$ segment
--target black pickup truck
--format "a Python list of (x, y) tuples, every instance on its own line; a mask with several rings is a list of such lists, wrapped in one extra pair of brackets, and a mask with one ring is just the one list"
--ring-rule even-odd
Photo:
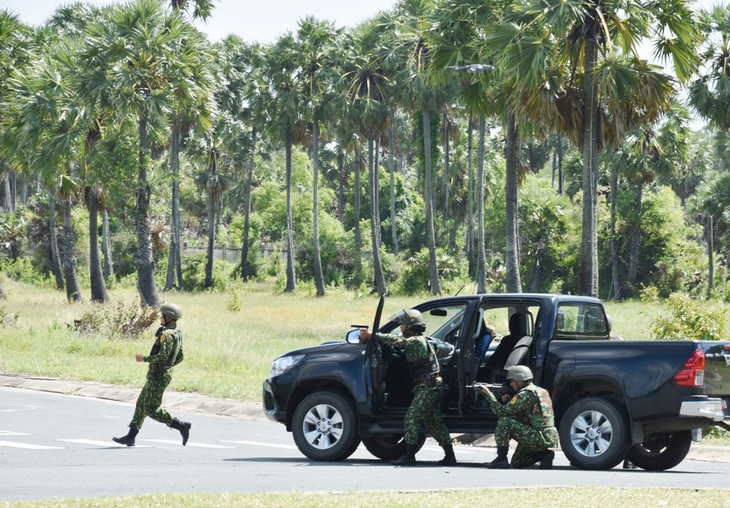
[[(452, 433), (488, 434), (494, 431), (497, 420), (485, 400), (474, 388), (474, 382), (501, 385), (507, 367), (520, 364), (531, 367), (536, 383), (551, 392), (562, 451), (573, 465), (587, 469), (611, 469), (626, 458), (645, 470), (665, 470), (678, 465), (686, 456), (698, 430), (715, 424), (730, 431), (730, 342), (612, 340), (609, 319), (600, 300), (587, 297), (540, 294), (496, 294), (438, 298), (417, 305), (426, 322), (426, 331), (438, 353), (445, 385), (442, 406), (444, 420)], [(411, 397), (411, 384), (405, 359), (398, 351), (373, 340), (361, 345), (356, 328), (346, 334), (345, 340), (289, 352), (274, 360), (269, 378), (263, 384), (263, 408), (270, 419), (286, 424), (302, 454), (315, 461), (340, 461), (350, 456), (361, 442), (373, 456), (389, 461), (403, 454), (403, 418)], [(378, 328), (381, 333), (397, 333), (397, 323), (391, 320)], [(487, 332), (496, 329), (502, 336)]]

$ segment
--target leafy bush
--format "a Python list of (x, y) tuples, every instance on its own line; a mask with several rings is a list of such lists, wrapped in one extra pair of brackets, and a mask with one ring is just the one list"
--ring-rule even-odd
[[(665, 301), (665, 312), (661, 312), (652, 318), (650, 328), (652, 336), (658, 339), (679, 340), (723, 340), (727, 335), (727, 328), (725, 316), (725, 309), (718, 305), (700, 301), (684, 294), (674, 293)], [(652, 292), (645, 292), (643, 296), (651, 298)], [(659, 299), (654, 299), (653, 303), (658, 303)]]
[[(423, 248), (415, 255), (408, 259), (395, 289), (395, 294), (414, 295), (429, 290), (430, 277), (429, 258), (429, 253), (428, 248)], [(461, 274), (458, 260), (441, 249), (437, 249), (437, 265), (440, 278), (445, 281), (459, 278)]]
[(83, 314), (80, 319), (74, 319), (74, 327), (77, 332), (84, 334), (97, 334), (111, 338), (133, 339), (138, 337), (160, 318), (157, 309), (150, 307), (144, 307), (138, 302), (125, 303), (119, 302), (115, 304), (94, 305), (92, 309)]
[(14, 326), (18, 320), (19, 314), (15, 313), (11, 313), (7, 311), (4, 307), (0, 307), (0, 326), (4, 327), (9, 326)]

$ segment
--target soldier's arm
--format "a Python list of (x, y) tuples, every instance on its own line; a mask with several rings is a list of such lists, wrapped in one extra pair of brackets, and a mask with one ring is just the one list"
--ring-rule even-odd
[(491, 404), (492, 408), (497, 416), (513, 416), (525, 413), (527, 411), (529, 411), (533, 404), (532, 397), (532, 393), (528, 391), (521, 391), (516, 394), (508, 403), (503, 405), (496, 402), (496, 398)]

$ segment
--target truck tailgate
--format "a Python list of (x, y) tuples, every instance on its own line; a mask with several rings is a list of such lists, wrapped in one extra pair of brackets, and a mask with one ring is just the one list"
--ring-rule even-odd
[(706, 359), (706, 363), (704, 380), (705, 384), (704, 391), (709, 396), (721, 397), (725, 399), (730, 399), (730, 342), (701, 341), (701, 345), (705, 352)]

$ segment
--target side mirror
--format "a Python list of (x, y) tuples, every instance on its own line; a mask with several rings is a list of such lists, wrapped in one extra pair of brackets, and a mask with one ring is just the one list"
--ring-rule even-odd
[(359, 339), (360, 332), (360, 328), (356, 328), (347, 332), (345, 336), (345, 341), (351, 344), (359, 344), (360, 342), (360, 337)]

